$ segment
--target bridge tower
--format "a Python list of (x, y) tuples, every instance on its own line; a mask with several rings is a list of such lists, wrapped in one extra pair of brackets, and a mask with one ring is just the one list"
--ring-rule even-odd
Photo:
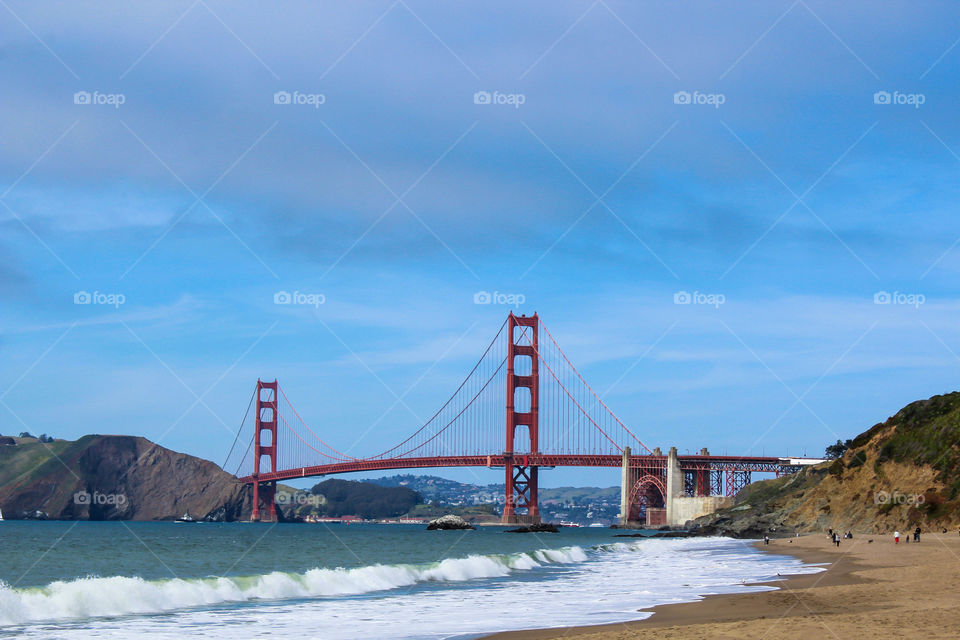
[[(271, 472), (277, 472), (277, 427), (278, 385), (276, 379), (271, 383), (258, 379), (256, 392), (257, 408), (255, 423), (254, 446), (253, 499), (251, 520), (256, 522), (261, 520), (261, 498), (266, 507), (265, 520), (273, 522), (277, 519), (275, 499), (276, 487), (275, 481), (261, 483), (259, 479), (261, 471), (261, 461), (263, 456), (269, 457)], [(269, 433), (269, 443), (264, 443), (263, 436)]]
[[(508, 320), (508, 340), (506, 386), (506, 436), (504, 453), (505, 461), (505, 502), (502, 520), (503, 524), (528, 523), (540, 523), (538, 501), (538, 466), (529, 464), (529, 456), (515, 452), (514, 443), (518, 427), (525, 427), (529, 435), (529, 454), (539, 454), (538, 431), (539, 387), (538, 336), (539, 320), (536, 314), (530, 317), (514, 315), (511, 311)], [(524, 400), (521, 404), (530, 408), (526, 411), (516, 411), (517, 390), (527, 389), (529, 403)], [(516, 374), (517, 358), (530, 358), (529, 367), (524, 362), (523, 371), (530, 370), (528, 375)], [(527, 513), (516, 513), (524, 509)]]

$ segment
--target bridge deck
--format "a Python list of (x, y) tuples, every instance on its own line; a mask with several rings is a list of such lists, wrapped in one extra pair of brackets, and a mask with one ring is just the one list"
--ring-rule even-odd
[[(511, 457), (502, 454), (491, 455), (395, 458), (383, 459), (362, 459), (345, 462), (260, 473), (257, 479), (261, 482), (279, 481), (300, 478), (369, 471), (423, 468), (458, 467), (483, 467), (494, 468), (506, 466), (508, 460), (525, 466), (554, 467), (621, 467), (623, 458), (619, 455), (529, 454), (515, 454)], [(773, 473), (793, 470), (788, 458), (735, 456), (678, 456), (681, 468), (686, 471), (728, 469), (740, 471), (767, 472)], [(665, 468), (667, 456), (639, 455), (631, 457), (630, 466), (634, 468)], [(239, 478), (243, 483), (253, 483), (256, 479), (252, 475)]]

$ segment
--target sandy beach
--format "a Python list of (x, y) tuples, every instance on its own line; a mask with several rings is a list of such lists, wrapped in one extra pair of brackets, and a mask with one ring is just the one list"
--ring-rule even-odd
[(808, 563), (827, 563), (824, 573), (794, 576), (770, 584), (780, 587), (777, 591), (711, 596), (697, 602), (653, 607), (654, 615), (646, 620), (600, 626), (550, 629), (502, 633), (491, 636), (500, 640), (542, 640), (575, 636), (584, 640), (625, 640), (653, 638), (698, 639), (727, 639), (797, 637), (868, 638), (960, 638), (960, 538), (955, 530), (946, 534), (924, 534), (921, 543), (894, 544), (892, 536), (858, 535), (836, 547), (828, 542), (826, 535), (810, 535), (798, 538), (771, 540), (765, 551), (793, 555)]

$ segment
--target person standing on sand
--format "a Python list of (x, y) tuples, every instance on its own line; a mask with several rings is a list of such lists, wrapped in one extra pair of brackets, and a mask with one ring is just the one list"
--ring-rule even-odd
[(920, 540), (921, 528), (917, 526), (914, 532), (914, 542), (919, 542)]
[(765, 535), (764, 538), (764, 543), (765, 545), (769, 545), (769, 536)]
[(841, 539), (839, 532), (834, 533), (835, 538), (834, 541), (837, 547), (839, 548)]
[(895, 531), (894, 534), (894, 538), (895, 544), (898, 544), (899, 543), (900, 533), (899, 531)]

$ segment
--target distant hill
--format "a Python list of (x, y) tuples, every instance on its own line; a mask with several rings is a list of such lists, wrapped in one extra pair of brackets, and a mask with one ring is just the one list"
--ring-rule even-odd
[(734, 506), (698, 520), (693, 524), (704, 532), (744, 536), (762, 535), (772, 529), (794, 531), (850, 530), (875, 533), (912, 529), (918, 525), (925, 530), (945, 528), (955, 530), (960, 522), (960, 391), (910, 403), (893, 416), (856, 437), (842, 456), (836, 460), (805, 469), (796, 475), (751, 484), (736, 496)]
[[(459, 482), (435, 476), (423, 475), (399, 474), (366, 481), (385, 487), (407, 487), (420, 493), (425, 502), (445, 506), (447, 511), (466, 516), (501, 513), (504, 491), (504, 484), (479, 485)], [(616, 521), (619, 510), (620, 486), (602, 488), (596, 487), (577, 487), (539, 488), (539, 499), (542, 518), (552, 521), (566, 520), (583, 523), (599, 522), (607, 525)], [(423, 516), (445, 510), (443, 509), (429, 509), (424, 505), (410, 515)]]
[(212, 462), (169, 450), (140, 437), (104, 435), (87, 435), (75, 441), (57, 440), (43, 443), (34, 438), (14, 438), (15, 444), (0, 445), (0, 508), (7, 519), (34, 518), (100, 520), (171, 520), (188, 511), (193, 517), (217, 520), (248, 519), (250, 511), (250, 491)]
[(316, 513), (329, 516), (357, 515), (366, 518), (391, 518), (405, 514), (423, 501), (419, 493), (406, 487), (384, 487), (369, 483), (336, 479), (329, 479), (315, 485), (311, 490), (311, 494), (324, 497), (323, 503), (315, 508)]

